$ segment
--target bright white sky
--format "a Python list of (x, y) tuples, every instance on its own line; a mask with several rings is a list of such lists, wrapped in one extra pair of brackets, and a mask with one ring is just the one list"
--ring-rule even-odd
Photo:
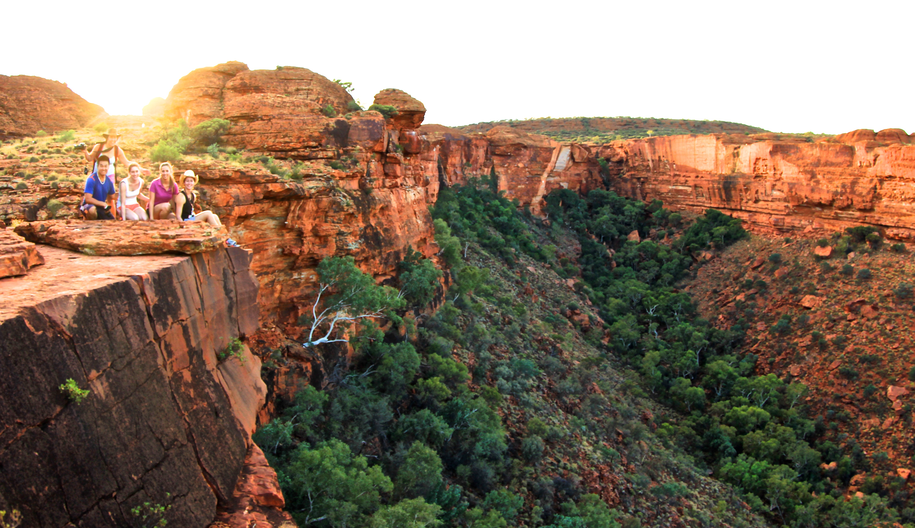
[(92, 3), (48, 0), (40, 2), (6, 2), (3, 6), (4, 53), (0, 57), (0, 75), (36, 75), (67, 83), (77, 94), (115, 114), (139, 114), (152, 97), (166, 97), (173, 84), (194, 69), (237, 59), (253, 69), (274, 69), (277, 65), (306, 67), (329, 78), (353, 82), (355, 97), (366, 107), (381, 88), (400, 88), (426, 104), (426, 123), (459, 125), (485, 121), (539, 117), (618, 116), (727, 120), (784, 132), (840, 133), (860, 128), (902, 128), (915, 133), (913, 37), (915, 1), (709, 1), (699, 0), (508, 2), (498, 0), (329, 2), (259, 0), (254, 3), (177, 1)]

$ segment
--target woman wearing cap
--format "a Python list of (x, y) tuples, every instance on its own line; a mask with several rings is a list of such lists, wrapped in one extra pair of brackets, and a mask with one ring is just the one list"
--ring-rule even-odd
[[(196, 204), (197, 194), (194, 189), (199, 180), (198, 176), (191, 170), (184, 171), (182, 179), (182, 190), (175, 198), (176, 210), (180, 212), (180, 218), (184, 221), (205, 221), (216, 228), (223, 225), (216, 214), (209, 210), (194, 214), (194, 209)], [(237, 246), (237, 242), (229, 238), (226, 243), (231, 246)]]
[(122, 199), (119, 209), (121, 220), (148, 220), (146, 212), (138, 202), (138, 197), (146, 201), (149, 198), (141, 193), (146, 182), (140, 176), (141, 168), (137, 162), (131, 162), (128, 166), (129, 177), (122, 180), (119, 188)]
[(170, 163), (166, 161), (160, 164), (159, 169), (159, 178), (153, 181), (149, 187), (149, 200), (147, 205), (148, 215), (150, 219), (154, 220), (175, 219), (177, 208), (175, 205), (175, 198), (179, 193), (178, 186), (173, 177), (173, 169)]

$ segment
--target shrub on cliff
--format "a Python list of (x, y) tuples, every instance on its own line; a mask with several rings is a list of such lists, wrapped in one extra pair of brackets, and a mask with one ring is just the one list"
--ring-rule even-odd
[(222, 137), (228, 130), (231, 124), (228, 120), (216, 118), (198, 124), (188, 132), (193, 143), (202, 147), (203, 146), (219, 143)]
[(391, 105), (387, 105), (373, 104), (368, 109), (368, 111), (376, 111), (382, 114), (386, 118), (390, 118), (399, 115), (399, 112), (397, 108)]
[(321, 109), (321, 113), (326, 117), (331, 118), (333, 118), (337, 116), (337, 112), (333, 106), (334, 105), (328, 104)]
[(155, 163), (159, 163), (167, 161), (180, 161), (183, 157), (183, 149), (180, 148), (172, 142), (165, 140), (161, 140), (149, 151), (150, 160)]

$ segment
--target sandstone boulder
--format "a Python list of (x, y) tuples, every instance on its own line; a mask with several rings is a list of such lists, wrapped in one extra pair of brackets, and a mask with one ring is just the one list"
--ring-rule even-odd
[(898, 398), (908, 395), (909, 391), (903, 387), (890, 385), (887, 389), (887, 396), (891, 401), (896, 402)]
[(51, 133), (84, 127), (96, 118), (105, 114), (102, 107), (88, 102), (68, 88), (66, 84), (32, 76), (12, 76), (0, 75), (0, 140), (12, 137), (32, 136), (40, 130)]
[(908, 144), (910, 141), (909, 135), (904, 130), (896, 128), (885, 129), (878, 132), (875, 138), (877, 142), (891, 144), (895, 143)]
[(224, 94), (224, 86), (239, 73), (248, 71), (248, 66), (240, 62), (232, 61), (212, 67), (202, 68), (195, 70), (183, 77), (179, 81), (171, 90), (165, 101), (164, 116), (171, 120), (185, 119), (189, 126), (194, 126), (204, 121), (211, 119), (223, 117)]
[(873, 130), (865, 129), (859, 129), (853, 131), (841, 134), (835, 136), (835, 140), (841, 143), (847, 143), (849, 144), (864, 141), (876, 141), (876, 134)]
[(909, 477), (912, 471), (906, 468), (897, 468), (896, 472), (897, 472), (898, 476), (904, 480), (908, 480)]
[(831, 246), (816, 246), (814, 249), (814, 254), (818, 257), (826, 259), (830, 257), (832, 253), (833, 249)]
[(393, 128), (398, 130), (419, 128), (424, 119), (426, 108), (422, 103), (402, 90), (389, 88), (383, 90), (374, 96), (374, 104), (393, 106), (398, 110), (398, 114), (389, 118)]
[(14, 231), (29, 241), (50, 245), (90, 255), (106, 256), (117, 255), (147, 255), (169, 253), (195, 254), (214, 250), (224, 246), (228, 235), (225, 227), (215, 228), (204, 222), (182, 222), (176, 221), (134, 222), (69, 220), (51, 220), (21, 224)]
[(638, 231), (636, 230), (632, 230), (627, 236), (627, 240), (629, 241), (633, 241), (637, 243), (641, 243), (641, 239)]
[(812, 309), (818, 306), (823, 302), (823, 298), (813, 295), (806, 295), (800, 300), (800, 305), (808, 309)]
[(233, 123), (225, 137), (229, 145), (283, 158), (316, 159), (336, 157), (335, 150), (355, 145), (372, 151), (383, 139), (383, 119), (373, 112), (352, 112), (354, 101), (343, 86), (305, 68), (284, 67), (276, 70), (258, 70), (241, 72), (225, 84), (223, 117)]
[(34, 244), (25, 240), (10, 230), (0, 228), (0, 279), (7, 277), (25, 275), (31, 267), (43, 264), (44, 260)]

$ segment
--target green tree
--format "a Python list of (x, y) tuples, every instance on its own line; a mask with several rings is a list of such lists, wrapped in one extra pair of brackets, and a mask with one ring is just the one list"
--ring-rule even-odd
[(437, 269), (432, 261), (427, 259), (422, 259), (418, 263), (408, 266), (407, 269), (400, 274), (399, 279), (401, 286), (401, 292), (411, 306), (425, 306), (432, 301), (436, 289), (443, 274), (441, 270)]
[(382, 507), (371, 518), (369, 526), (373, 528), (432, 528), (441, 526), (438, 515), (442, 508), (435, 504), (428, 504), (422, 497), (413, 499), (405, 499), (394, 505)]
[(399, 467), (395, 482), (395, 491), (399, 497), (420, 497), (429, 494), (442, 482), (441, 472), (443, 467), (441, 459), (434, 450), (420, 442), (416, 441), (411, 446)]
[(435, 233), (435, 240), (441, 249), (440, 253), (443, 259), (449, 268), (459, 268), (462, 262), (461, 251), (461, 242), (459, 238), (452, 235), (451, 229), (444, 220), (438, 218), (433, 221), (433, 225)]
[[(312, 307), (309, 336), (304, 346), (311, 347), (326, 343), (349, 341), (347, 337), (335, 337), (339, 329), (337, 325), (345, 325), (358, 320), (382, 318), (389, 311), (403, 306), (404, 302), (393, 288), (378, 285), (372, 277), (359, 270), (355, 265), (353, 256), (325, 258), (319, 265), (317, 271), (320, 278), (319, 291)], [(325, 333), (322, 337), (314, 338), (318, 331)]]
[(506, 489), (497, 489), (488, 493), (482, 503), (483, 509), (492, 509), (498, 512), (505, 519), (511, 521), (517, 516), (524, 504), (524, 498)]
[(332, 439), (312, 449), (306, 444), (300, 444), (291, 463), (285, 471), (277, 471), (284, 492), (287, 510), (292, 512), (300, 526), (312, 526), (325, 520), (329, 526), (337, 527), (366, 525), (366, 518), (380, 507), (382, 493), (390, 493), (393, 489), (392, 481), (377, 466), (369, 467), (365, 457), (353, 456), (348, 446), (339, 440)]

